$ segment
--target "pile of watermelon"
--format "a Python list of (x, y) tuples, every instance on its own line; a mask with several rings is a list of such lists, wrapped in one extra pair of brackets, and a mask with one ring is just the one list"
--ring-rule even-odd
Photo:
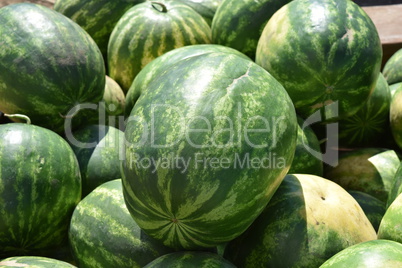
[(382, 47), (376, 27), (362, 8), (350, 0), (295, 0), (291, 1), (175, 0), (148, 1), (140, 0), (57, 0), (53, 8), (31, 3), (11, 4), (0, 9), (0, 267), (296, 267), (402, 267), (402, 50), (397, 51), (382, 68)]

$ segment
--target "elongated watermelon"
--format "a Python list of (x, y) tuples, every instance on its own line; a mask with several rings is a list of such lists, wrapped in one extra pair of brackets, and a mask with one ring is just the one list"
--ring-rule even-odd
[(259, 0), (261, 1), (249, 0), (234, 1), (232, 0), (223, 0), (216, 12), (213, 19), (211, 28), (212, 32), (212, 39), (213, 43), (219, 44), (237, 49), (254, 60), (255, 59), (257, 44), (263, 30), (266, 24), (273, 14), (284, 5), (292, 0)]
[(153, 60), (138, 73), (127, 93), (125, 108), (125, 116), (128, 118), (135, 103), (143, 91), (147, 89), (148, 84), (159, 76), (177, 62), (188, 58), (198, 56), (203, 54), (219, 52), (234, 54), (249, 60), (248, 57), (236, 50), (228, 47), (214, 44), (201, 44), (199, 45), (194, 45), (186, 46), (174, 49), (160, 56)]
[(144, 2), (144, 0), (116, 0), (112, 1), (106, 0), (57, 0), (54, 5), (54, 10), (55, 10), (68, 17), (79, 25), (91, 36), (98, 46), (105, 58), (107, 54), (107, 48), (110, 35), (118, 21), (128, 9), (139, 3)]
[(381, 267), (394, 268), (398, 268), (402, 266), (402, 244), (392, 241), (380, 239), (382, 240), (374, 240), (361, 243), (350, 247), (343, 250), (326, 261), (320, 268), (336, 268), (353, 267), (376, 268)]
[[(269, 71), (284, 87), (288, 92), (293, 101), (297, 111), (304, 119), (320, 109), (327, 121), (349, 116), (355, 113), (365, 102), (374, 88), (379, 75), (382, 57), (382, 48), (378, 33), (374, 24), (369, 17), (357, 4), (349, 0), (294, 0), (284, 6), (273, 15), (265, 27), (259, 40), (256, 53), (256, 62)], [(334, 104), (330, 109), (324, 108), (330, 104)]]
[(17, 123), (0, 125), (0, 213), (1, 217), (0, 226), (0, 258), (21, 255), (33, 254), (37, 251), (62, 245), (67, 238), (67, 231), (71, 215), (81, 196), (81, 178), (77, 160), (71, 148), (63, 138), (48, 129), (32, 125)]
[(341, 187), (335, 183), (318, 176), (310, 175), (292, 174), (286, 176), (282, 183), (262, 213), (253, 223), (245, 233), (232, 241), (226, 246), (224, 256), (226, 258), (238, 267), (317, 267), (338, 252), (350, 246), (366, 241), (376, 239), (376, 233), (370, 222), (357, 202)]
[(72, 122), (75, 127), (88, 119), (86, 111), (70, 111), (73, 107), (85, 103), (97, 103), (102, 99), (105, 85), (105, 69), (102, 55), (94, 41), (80, 26), (61, 14), (44, 6), (27, 3), (21, 3), (7, 6), (0, 9), (0, 34), (1, 38), (0, 63), (0, 108), (2, 112), (13, 114), (18, 113), (28, 115), (31, 119), (33, 124), (42, 126), (60, 133), (64, 130), (65, 119), (73, 117)]
[(178, 1), (163, 0), (158, 2), (152, 1), (147, 1), (137, 5), (128, 10), (120, 19), (113, 30), (108, 45), (108, 58), (109, 76), (115, 80), (122, 88), (125, 93), (128, 90), (139, 71), (155, 58), (175, 48), (189, 45), (211, 43), (211, 31), (209, 26), (205, 21), (200, 14), (188, 6)]
[(220, 256), (214, 253), (204, 252), (188, 251), (190, 252), (179, 252), (167, 254), (160, 257), (156, 259), (143, 268), (158, 268), (175, 267), (198, 268), (235, 268), (235, 266)]
[(121, 150), (124, 143), (124, 134), (122, 131), (111, 126), (99, 125), (90, 125), (73, 132), (71, 136), (66, 136), (66, 138), (73, 150), (78, 160), (82, 179), (82, 197), (87, 195), (98, 186), (107, 181), (121, 178), (120, 165), (120, 161), (122, 158)]
[(18, 257), (11, 257), (4, 259), (0, 261), (0, 267), (3, 268), (9, 267), (16, 268), (22, 267), (37, 268), (73, 268), (77, 266), (75, 266), (66, 262), (51, 258), (34, 256), (22, 256)]
[(195, 249), (212, 247), (231, 240), (242, 233), (261, 212), (289, 169), (295, 151), (297, 123), (294, 107), (284, 88), (265, 70), (253, 62), (227, 53), (209, 53), (179, 61), (151, 82), (138, 100), (129, 117), (125, 132), (126, 143), (123, 167), (123, 186), (127, 207), (139, 226), (149, 235), (176, 249)]
[(126, 207), (123, 196), (121, 179), (117, 179), (105, 183), (99, 186), (79, 203), (73, 213), (69, 230), (69, 239), (74, 257), (77, 263), (80, 268), (90, 267), (97, 268), (104, 267), (135, 268), (143, 267), (150, 262), (162, 255), (172, 252), (172, 250), (146, 235), (138, 226), (132, 218)]

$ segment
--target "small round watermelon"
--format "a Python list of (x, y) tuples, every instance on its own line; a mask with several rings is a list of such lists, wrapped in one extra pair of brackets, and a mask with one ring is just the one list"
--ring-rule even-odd
[(228, 243), (223, 256), (238, 267), (317, 267), (338, 252), (350, 246), (366, 241), (376, 239), (376, 233), (370, 222), (355, 199), (337, 184), (318, 176), (311, 175), (291, 174), (286, 176), (263, 212), (241, 236)]
[(127, 92), (139, 71), (155, 58), (175, 48), (182, 47), (188, 45), (211, 43), (211, 31), (209, 26), (205, 21), (200, 14), (187, 5), (178, 1), (164, 0), (159, 2), (153, 1), (146, 1), (131, 8), (121, 17), (112, 32), (110, 38), (108, 45), (108, 62), (109, 76), (115, 80), (122, 88), (124, 92)]
[(393, 201), (386, 211), (383, 217), (379, 227), (378, 234), (378, 239), (385, 239), (392, 240), (397, 242), (402, 243), (402, 194), (399, 194), (397, 198)]
[(0, 210), (1, 214), (0, 231), (0, 257), (35, 254), (39, 251), (60, 246), (66, 241), (69, 222), (72, 213), (81, 198), (81, 177), (78, 162), (71, 148), (63, 138), (54, 132), (38, 126), (19, 123), (0, 125)]
[(265, 27), (259, 40), (256, 53), (256, 62), (270, 72), (284, 87), (288, 92), (293, 101), (297, 111), (304, 119), (320, 110), (325, 117), (324, 121), (330, 121), (349, 116), (357, 112), (367, 99), (374, 88), (380, 72), (382, 56), (382, 47), (376, 27), (364, 10), (352, 1), (348, 0), (294, 0), (285, 5), (272, 16)]
[(3, 268), (8, 268), (6, 267), (13, 268), (27, 267), (32, 268), (76, 268), (76, 266), (66, 262), (51, 258), (35, 256), (21, 256), (17, 257), (11, 257), (4, 259), (0, 261), (0, 267)]
[(66, 119), (75, 126), (85, 123), (88, 119), (88, 111), (83, 109), (76, 111), (85, 103), (97, 103), (101, 100), (104, 93), (105, 81), (105, 66), (101, 52), (91, 37), (77, 24), (56, 11), (40, 5), (28, 3), (19, 3), (6, 6), (0, 9), (0, 34), (1, 38), (0, 63), (0, 110), (5, 113), (14, 114), (24, 114), (30, 117), (33, 124), (42, 126), (59, 133), (63, 132)]
[(396, 84), (394, 83), (402, 82), (402, 49), (400, 49), (394, 53), (388, 60), (385, 65), (383, 69), (383, 74), (389, 85)]
[(123, 195), (121, 178), (104, 183), (98, 187), (81, 201), (75, 209), (72, 217), (69, 232), (69, 239), (73, 255), (79, 267), (91, 267), (96, 268), (101, 267), (138, 268), (142, 267), (153, 260), (162, 255), (172, 252), (172, 249), (170, 249), (146, 235), (138, 226), (132, 218), (126, 207)]
[(143, 268), (165, 268), (169, 267), (202, 268), (235, 268), (235, 266), (217, 254), (208, 252), (203, 252), (190, 251), (186, 252), (177, 252), (164, 255), (156, 259)]
[(402, 267), (402, 244), (393, 241), (385, 240), (373, 240), (371, 241), (363, 242), (345, 249), (333, 256), (320, 266), (320, 268), (343, 268), (347, 267), (376, 268), (382, 267), (391, 268), (398, 268)]
[(82, 179), (82, 198), (88, 194), (98, 186), (107, 181), (121, 178), (120, 166), (122, 158), (122, 150), (124, 142), (124, 133), (120, 130), (111, 126), (99, 125), (90, 125), (73, 132), (71, 136), (69, 135), (65, 137), (74, 151), (79, 163)]

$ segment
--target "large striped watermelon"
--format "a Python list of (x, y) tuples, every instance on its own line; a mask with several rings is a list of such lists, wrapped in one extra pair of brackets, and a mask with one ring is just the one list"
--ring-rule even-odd
[(217, 254), (208, 252), (203, 252), (190, 251), (186, 252), (179, 252), (167, 254), (160, 257), (156, 259), (143, 268), (163, 268), (172, 267), (195, 268), (236, 268), (234, 265)]
[(91, 36), (98, 46), (105, 58), (107, 54), (107, 48), (110, 35), (118, 21), (128, 9), (139, 3), (144, 2), (144, 0), (115, 0), (111, 1), (107, 0), (57, 0), (54, 5), (54, 10), (55, 10), (68, 17), (79, 25)]
[(238, 50), (247, 55), (254, 60), (256, 53), (257, 43), (266, 24), (273, 14), (284, 5), (292, 0), (262, 0), (258, 1), (252, 0), (223, 0), (217, 10), (213, 19), (211, 28), (212, 32), (212, 39), (213, 43), (224, 45)]
[(385, 239), (392, 240), (397, 242), (402, 243), (402, 194), (399, 194), (397, 198), (393, 201), (386, 211), (383, 217), (379, 227), (378, 234), (378, 239)]
[(66, 238), (70, 218), (74, 208), (81, 198), (81, 179), (77, 160), (71, 148), (63, 138), (48, 129), (32, 125), (17, 123), (0, 125), (0, 213), (1, 217), (0, 226), (0, 257), (6, 257), (20, 255), (33, 254), (40, 250), (62, 245)]
[[(285, 87), (293, 101), (296, 109), (302, 117), (306, 118), (320, 109), (328, 120), (352, 115), (362, 106), (374, 88), (380, 71), (382, 56), (382, 46), (375, 26), (369, 17), (357, 4), (349, 0), (295, 0), (287, 4), (274, 14), (265, 27), (259, 40), (256, 53), (256, 62), (265, 68)], [(335, 104), (329, 109), (324, 108), (330, 104)]]
[(120, 19), (113, 30), (108, 45), (108, 58), (109, 76), (119, 83), (125, 93), (128, 90), (139, 71), (155, 58), (175, 48), (189, 45), (211, 43), (211, 31), (209, 26), (205, 21), (200, 14), (188, 6), (178, 1), (163, 0), (158, 2), (152, 1), (147, 1), (137, 5), (128, 10)]
[[(58, 132), (62, 132), (66, 118), (71, 118), (75, 113), (69, 110), (78, 105), (84, 103), (96, 103), (102, 99), (105, 85), (105, 70), (103, 58), (96, 44), (92, 39), (79, 25), (57, 12), (43, 6), (27, 3), (6, 6), (0, 9), (0, 32), (1, 40), (0, 61), (0, 110), (6, 113), (19, 113), (28, 115), (34, 124), (46, 127)], [(87, 120), (86, 111), (80, 111), (72, 120), (73, 124), (77, 125)]]
[(0, 261), (0, 267), (3, 268), (8, 268), (6, 267), (13, 268), (27, 267), (32, 268), (73, 268), (77, 267), (73, 265), (66, 262), (51, 258), (34, 256), (21, 256), (19, 257), (11, 257), (4, 259)]
[(123, 267), (132, 268), (142, 267), (158, 257), (173, 251), (148, 236), (141, 230), (132, 218), (126, 207), (123, 196), (121, 179), (110, 181), (99, 186), (79, 203), (74, 211), (71, 221), (69, 232), (69, 239), (74, 257), (77, 263), (80, 268), (90, 267), (97, 268)]
[(120, 164), (122, 157), (122, 147), (124, 143), (124, 133), (120, 130), (111, 126), (99, 125), (88, 125), (73, 132), (72, 134), (65, 137), (72, 148), (78, 160), (82, 179), (82, 198), (88, 194), (98, 186), (107, 181), (121, 178)]
[(293, 105), (284, 88), (265, 70), (253, 62), (227, 53), (209, 53), (179, 61), (151, 82), (138, 100), (129, 117), (125, 132), (126, 143), (125, 151), (126, 160), (123, 164), (123, 188), (128, 209), (140, 227), (151, 236), (174, 248), (196, 249), (212, 247), (233, 239), (244, 231), (261, 212), (282, 180), (289, 168), (295, 151), (297, 121)]
[(147, 89), (148, 84), (156, 78), (161, 75), (162, 72), (170, 70), (168, 68), (181, 60), (205, 54), (218, 52), (234, 54), (247, 59), (248, 57), (236, 50), (228, 47), (214, 44), (200, 44), (198, 45), (194, 45), (186, 46), (174, 49), (160, 56), (153, 60), (142, 69), (135, 78), (126, 95), (125, 116), (128, 118), (135, 103), (143, 91)]
[(338, 252), (357, 243), (376, 239), (376, 233), (360, 206), (345, 190), (335, 183), (318, 176), (296, 174), (298, 175), (287, 175), (261, 215), (257, 218), (246, 232), (228, 244), (225, 250), (224, 257), (239, 267), (245, 268), (252, 267), (317, 267)]
[(393, 241), (385, 240), (373, 240), (371, 241), (363, 242), (345, 249), (329, 259), (325, 263), (320, 266), (320, 268), (340, 268), (351, 267), (374, 268), (384, 267), (389, 268), (398, 268), (402, 267), (402, 244)]

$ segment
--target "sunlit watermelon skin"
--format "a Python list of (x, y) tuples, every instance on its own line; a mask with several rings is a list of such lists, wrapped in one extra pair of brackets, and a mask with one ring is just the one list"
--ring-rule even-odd
[[(382, 55), (382, 47), (376, 27), (367, 14), (357, 4), (349, 0), (295, 0), (285, 5), (273, 15), (265, 27), (259, 40), (256, 53), (256, 62), (270, 72), (285, 88), (291, 97), (298, 112), (305, 119), (320, 108), (326, 120), (332, 120), (354, 114), (365, 102), (374, 88), (380, 71)], [(335, 104), (329, 111), (324, 107), (330, 104)]]
[(384, 76), (390, 86), (391, 85), (397, 83), (402, 82), (402, 49), (399, 49), (398, 51), (394, 53), (391, 57), (386, 63), (383, 70)]
[(14, 256), (35, 254), (46, 249), (62, 246), (66, 240), (68, 227), (71, 215), (81, 196), (81, 179), (78, 162), (71, 148), (63, 138), (48, 129), (32, 125), (17, 123), (0, 125), (0, 213), (1, 217), (0, 228), (0, 258)]
[(36, 268), (56, 268), (54, 267), (61, 268), (76, 268), (76, 266), (66, 262), (51, 258), (35, 256), (21, 256), (19, 257), (11, 257), (1, 260), (0, 261), (0, 267), (3, 268), (8, 268), (6, 267), (13, 268), (23, 267)]
[(318, 176), (299, 174), (288, 174), (262, 213), (242, 235), (228, 243), (223, 256), (238, 267), (317, 267), (338, 252), (352, 245), (366, 241), (376, 239), (376, 233), (360, 206), (345, 190), (335, 183)]
[(385, 239), (392, 240), (397, 242), (402, 243), (402, 195), (400, 194), (391, 204), (386, 211), (383, 217), (379, 227), (378, 234), (378, 239)]
[[(210, 53), (180, 61), (149, 84), (147, 88), (139, 98), (132, 111), (125, 130), (126, 145), (123, 166), (123, 188), (128, 209), (140, 227), (149, 235), (176, 249), (195, 249), (212, 247), (231, 240), (245, 230), (263, 209), (289, 169), (294, 154), (297, 130), (297, 121), (293, 105), (284, 88), (265, 70), (251, 61), (238, 56), (225, 53)], [(243, 135), (246, 123), (253, 118), (264, 118), (270, 122), (272, 131), (255, 132), (248, 143)], [(187, 168), (179, 165), (157, 167), (152, 163), (148, 168), (144, 165), (147, 159), (161, 160), (173, 158), (188, 160)], [(238, 160), (248, 156), (252, 159), (261, 159), (262, 164), (240, 166)], [(206, 129), (199, 132), (183, 132), (182, 121), (192, 122), (189, 128)], [(254, 129), (268, 127), (260, 119), (247, 127)], [(154, 133), (147, 135), (148, 123), (152, 123)], [(211, 125), (209, 132), (204, 120), (199, 118), (205, 118)], [(233, 127), (233, 135), (224, 129)], [(214, 165), (208, 159), (214, 159)]]
[(153, 60), (143, 68), (135, 78), (128, 91), (126, 96), (125, 111), (125, 116), (128, 117), (135, 103), (143, 91), (147, 89), (148, 84), (161, 75), (163, 71), (168, 71), (171, 66), (182, 60), (204, 54), (219, 52), (234, 54), (249, 60), (247, 56), (236, 50), (225, 46), (213, 44), (200, 44), (198, 45), (184, 46), (170, 51), (160, 56)]
[(333, 268), (356, 267), (374, 268), (381, 267), (397, 268), (402, 266), (402, 244), (392, 241), (380, 239), (364, 242), (345, 249), (329, 259), (325, 263), (320, 266), (320, 268)]
[(33, 124), (42, 126), (59, 133), (63, 133), (65, 120), (73, 116), (72, 121), (74, 126), (78, 125), (87, 121), (87, 114), (83, 110), (77, 114), (70, 110), (78, 104), (99, 102), (103, 96), (105, 84), (105, 66), (101, 52), (94, 41), (80, 26), (61, 14), (44, 6), (28, 3), (20, 3), (6, 6), (0, 9), (0, 34), (1, 38), (0, 63), (0, 110), (5, 113), (13, 114), (17, 113), (29, 116)]

